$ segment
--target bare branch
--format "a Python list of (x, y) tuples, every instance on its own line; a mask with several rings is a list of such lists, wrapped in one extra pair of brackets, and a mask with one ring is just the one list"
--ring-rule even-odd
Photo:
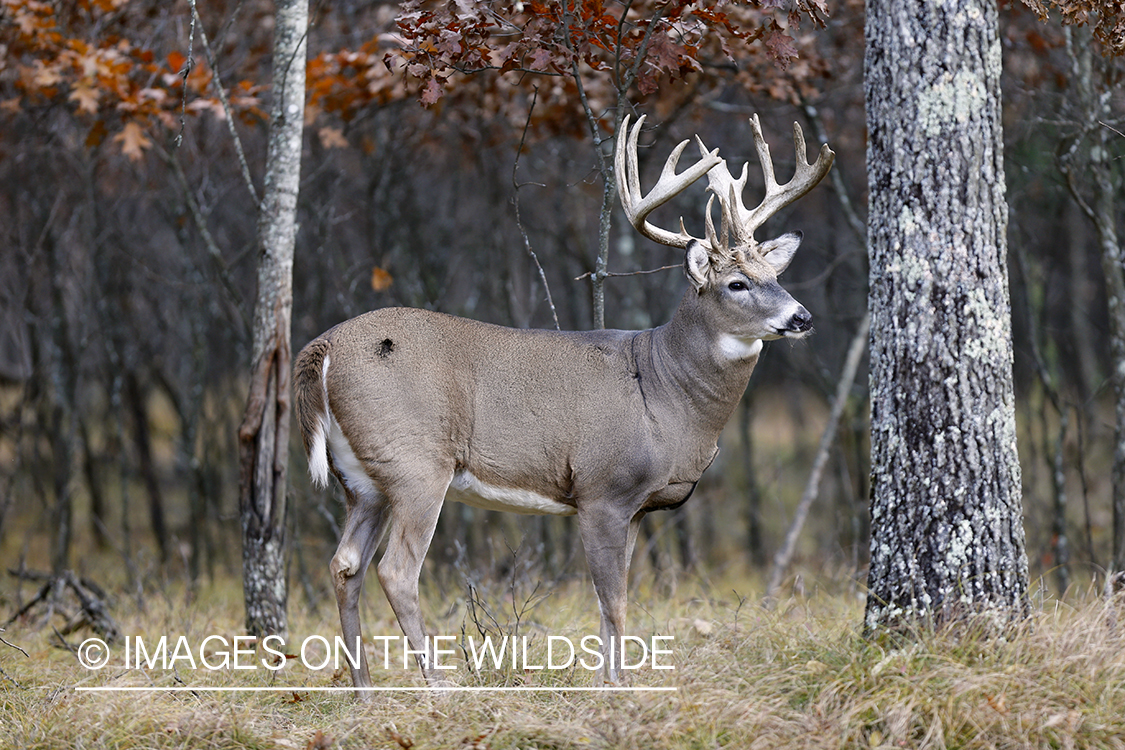
[[(26, 657), (30, 658), (27, 652), (21, 647), (8, 641), (2, 637), (0, 637), (0, 642), (12, 648), (21, 652)], [(4, 630), (0, 628), (0, 632), (4, 632)]]
[[(859, 241), (866, 246), (866, 221), (860, 217), (850, 198), (850, 194), (843, 180), (842, 170), (838, 168), (830, 172), (830, 178), (838, 200), (850, 227)], [(802, 109), (812, 128), (815, 138), (822, 143), (827, 143), (828, 139), (822, 118), (814, 105), (806, 100), (802, 102)]]
[(226, 120), (238, 158), (244, 180), (256, 206), (260, 204), (260, 199), (250, 172), (240, 138), (235, 128), (232, 109), (221, 80), (217, 64), (197, 9), (196, 0), (189, 0), (192, 11), (193, 20), (198, 23), (201, 40), (213, 73), (213, 81), (218, 95), (226, 116)]
[(182, 143), (184, 133), (186, 129), (186, 108), (188, 92), (188, 78), (194, 67), (193, 47), (197, 18), (197, 14), (192, 13), (190, 23), (187, 55), (183, 68), (180, 72), (182, 80), (182, 88), (180, 126), (179, 132), (174, 140), (173, 148), (178, 149)]
[(210, 232), (205, 218), (192, 192), (175, 152), (168, 153), (158, 148), (158, 152), (172, 169), (190, 212), (210, 257), (215, 265), (219, 278), (231, 302), (237, 311), (243, 327), (243, 334), (249, 334), (251, 328), (250, 319), (241, 296), (234, 283), (221, 251)]
[[(668, 265), (653, 269), (641, 270), (630, 272), (606, 272), (605, 277), (623, 277), (643, 275), (656, 273), (668, 270), (679, 269), (683, 269), (683, 263), (680, 264)], [(574, 278), (575, 281), (583, 280), (592, 276), (594, 272), (588, 272)]]
[(520, 213), (519, 192), (520, 188), (529, 183), (519, 183), (517, 178), (520, 156), (524, 147), (532, 115), (538, 96), (538, 87), (535, 87), (520, 141), (517, 147), (516, 157), (513, 164), (512, 181), (514, 190), (513, 201), (517, 226), (523, 239), (525, 248), (535, 265), (545, 290), (547, 301), (551, 311), (556, 330), (561, 329), (547, 278), (537, 256), (532, 247), (527, 234), (522, 224)]

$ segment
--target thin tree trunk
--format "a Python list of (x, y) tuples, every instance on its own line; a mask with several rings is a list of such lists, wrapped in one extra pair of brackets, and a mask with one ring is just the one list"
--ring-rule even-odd
[(264, 192), (259, 217), (258, 289), (253, 324), (253, 344), (250, 389), (240, 433), (241, 477), (240, 509), (243, 535), (243, 573), (247, 631), (252, 635), (287, 634), (286, 504), (290, 401), (292, 273), (302, 146), (308, 9), (306, 0), (280, 0), (276, 5), (273, 62), (273, 100)]
[(768, 558), (763, 542), (761, 506), (762, 492), (758, 483), (753, 458), (754, 454), (752, 429), (753, 417), (752, 394), (748, 391), (741, 400), (740, 419), (740, 429), (743, 441), (742, 460), (746, 483), (747, 502), (746, 511), (746, 542), (751, 563), (756, 566), (764, 566)]
[[(1125, 260), (1117, 233), (1116, 218), (1117, 199), (1109, 139), (1112, 134), (1103, 122), (1110, 117), (1110, 91), (1101, 63), (1095, 59), (1090, 31), (1083, 27), (1067, 27), (1067, 48), (1071, 56), (1083, 135), (1074, 141), (1070, 154), (1064, 157), (1063, 165), (1073, 197), (1096, 228), (1106, 286), (1110, 335), (1110, 376), (1115, 398), (1115, 431), (1112, 476), (1113, 498), (1112, 502), (1113, 546), (1110, 569), (1115, 578), (1114, 587), (1125, 585)], [(1080, 145), (1088, 150), (1080, 156), (1088, 160), (1093, 194), (1091, 201), (1085, 200), (1076, 181), (1073, 163)]]
[(872, 536), (866, 620), (868, 630), (919, 622), (941, 624), (979, 611), (1001, 620), (1026, 612), (1028, 579), (1021, 505), (1021, 476), (1016, 448), (1010, 307), (1006, 253), (1007, 211), (1003, 165), (1000, 96), (1001, 51), (995, 2), (987, 0), (949, 0), (941, 5), (912, 0), (869, 0), (867, 7), (865, 88), (869, 138), (868, 144), (872, 434)]
[(80, 417), (79, 422), (84, 459), (83, 468), (90, 495), (90, 531), (97, 547), (102, 550), (109, 549), (110, 543), (107, 534), (107, 524), (108, 510), (98, 465), (98, 458), (92, 450), (92, 438), (88, 420)]
[(142, 391), (135, 372), (129, 370), (125, 377), (125, 393), (134, 424), (134, 442), (137, 452), (139, 468), (147, 496), (151, 529), (155, 539), (161, 563), (166, 563), (168, 556), (168, 534), (165, 521), (164, 507), (151, 448), (151, 439), (145, 402), (145, 395)]
[(783, 544), (774, 557), (766, 591), (766, 598), (775, 596), (791, 562), (797, 541), (813, 502), (818, 496), (821, 476), (838, 432), (839, 421), (856, 376), (863, 355), (866, 350), (871, 315), (865, 315), (856, 331), (846, 356), (827, 424), (821, 437), (810, 475)]
[(55, 351), (51, 361), (53, 389), (49, 421), (42, 422), (51, 426), (54, 502), (52, 512), (53, 534), (51, 548), (52, 568), (56, 575), (69, 568), (73, 533), (73, 478), (78, 439), (75, 414), (76, 406), (78, 369), (71, 339), (68, 314), (63, 289), (67, 273), (63, 251), (50, 235), (50, 227), (44, 230), (51, 281), (51, 333)]
[[(1078, 377), (1078, 395), (1080, 403), (1092, 405), (1091, 394), (1099, 379), (1098, 354), (1097, 349), (1099, 338), (1091, 323), (1091, 312), (1087, 304), (1069, 304), (1067, 308)], [(1089, 246), (1089, 236), (1085, 217), (1074, 202), (1068, 200), (1063, 209), (1066, 228), (1068, 292), (1071, 300), (1089, 300), (1095, 295), (1087, 262)]]
[(1113, 543), (1112, 570), (1116, 575), (1116, 587), (1120, 588), (1125, 582), (1125, 490), (1125, 263), (1117, 235), (1115, 221), (1117, 197), (1113, 185), (1111, 166), (1106, 160), (1107, 145), (1103, 130), (1101, 147), (1093, 150), (1102, 157), (1092, 163), (1095, 182), (1094, 210), (1102, 254), (1102, 267), (1106, 279), (1110, 325), (1111, 377), (1115, 400), (1114, 454), (1112, 475), (1113, 497)]
[[(1026, 255), (1022, 246), (1013, 253), (1026, 291), (1023, 296), (1026, 304), (1025, 317), (1030, 327), (1029, 341), (1031, 354), (1041, 386), (1044, 402), (1035, 411), (1041, 423), (1044, 458), (1049, 464), (1053, 499), (1052, 534), (1050, 543), (1059, 595), (1064, 595), (1070, 584), (1069, 562), (1070, 550), (1067, 519), (1067, 506), (1065, 446), (1069, 423), (1068, 410), (1055, 384), (1057, 378), (1052, 376), (1043, 357), (1039, 341), (1040, 331), (1047, 328), (1046, 320), (1038, 320), (1046, 314), (1037, 315), (1031, 304), (1031, 287), (1032, 279)], [(1057, 438), (1052, 440), (1052, 430), (1049, 422), (1047, 402), (1059, 418)]]
[[(685, 571), (693, 571), (698, 563), (698, 555), (694, 541), (692, 526), (685, 506), (677, 510), (673, 519), (675, 526), (676, 539), (680, 557), (681, 569)], [(713, 526), (711, 532), (704, 534), (705, 538), (714, 539)]]

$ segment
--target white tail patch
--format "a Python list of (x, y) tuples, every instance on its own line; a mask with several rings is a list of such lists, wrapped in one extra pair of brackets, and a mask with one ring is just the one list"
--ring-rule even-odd
[(356, 455), (333, 415), (329, 411), (326, 418), (328, 424), (327, 433), (327, 443), (332, 455), (334, 466), (348, 488), (360, 501), (373, 502), (380, 496), (379, 490)]
[(322, 363), (321, 384), (322, 382), (324, 411), (318, 417), (317, 423), (312, 437), (308, 460), (310, 474), (314, 485), (321, 488), (326, 488), (329, 480), (329, 471), (326, 440), (330, 429), (330, 421), (333, 422), (328, 405), (328, 396), (326, 379), (331, 356), (326, 355)]
[(328, 400), (327, 375), (330, 364), (330, 356), (326, 355), (323, 361), (321, 379), (323, 394), (324, 411), (319, 416), (311, 439), (308, 464), (313, 484), (325, 489), (329, 481), (328, 455), (330, 450), (334, 466), (347, 488), (360, 500), (372, 501), (380, 495), (378, 489), (360, 462), (331, 411)]

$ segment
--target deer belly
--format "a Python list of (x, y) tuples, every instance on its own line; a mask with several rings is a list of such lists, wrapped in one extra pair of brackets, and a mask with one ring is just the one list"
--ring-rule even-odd
[(482, 481), (468, 471), (462, 471), (455, 475), (446, 494), (447, 499), (483, 509), (529, 514), (572, 515), (576, 513), (576, 508), (528, 490), (495, 486)]

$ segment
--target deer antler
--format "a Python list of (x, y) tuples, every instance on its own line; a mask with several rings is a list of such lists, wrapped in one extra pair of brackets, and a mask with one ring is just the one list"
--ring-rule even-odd
[[(753, 244), (753, 232), (781, 209), (806, 194), (821, 181), (831, 168), (835, 155), (827, 144), (823, 145), (815, 162), (810, 165), (807, 160), (806, 145), (799, 123), (794, 123), (794, 143), (796, 154), (796, 170), (793, 178), (783, 186), (776, 182), (770, 150), (762, 134), (757, 114), (750, 118), (757, 151), (765, 179), (766, 194), (760, 205), (751, 211), (746, 209), (742, 200), (742, 193), (746, 183), (748, 164), (744, 164), (740, 178), (734, 179), (728, 169), (724, 160), (708, 172), (709, 188), (719, 200), (722, 211), (723, 243), (725, 247), (728, 230), (733, 233), (736, 245), (743, 246)], [(715, 234), (708, 214), (709, 237)], [(703, 143), (697, 138), (701, 153), (706, 153)]]
[(617, 137), (615, 152), (615, 172), (622, 205), (631, 224), (644, 236), (661, 244), (684, 249), (695, 237), (687, 233), (681, 217), (680, 231), (676, 233), (656, 227), (647, 221), (647, 216), (656, 208), (667, 202), (714, 167), (723, 163), (716, 149), (708, 153), (701, 148), (701, 159), (682, 173), (676, 174), (677, 163), (688, 142), (684, 141), (678, 145), (667, 159), (658, 182), (647, 195), (641, 197), (637, 153), (637, 144), (644, 117), (640, 117), (630, 133), (629, 128), (629, 117), (627, 114)]

